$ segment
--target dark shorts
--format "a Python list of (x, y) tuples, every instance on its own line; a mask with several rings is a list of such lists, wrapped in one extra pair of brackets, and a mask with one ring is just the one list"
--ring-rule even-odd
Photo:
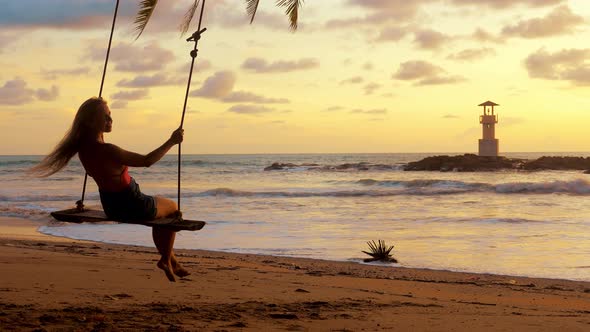
[(133, 178), (131, 178), (131, 182), (128, 188), (119, 192), (110, 192), (100, 191), (100, 198), (105, 213), (109, 218), (117, 220), (151, 220), (155, 219), (157, 211), (157, 205), (154, 197), (141, 193), (140, 188)]

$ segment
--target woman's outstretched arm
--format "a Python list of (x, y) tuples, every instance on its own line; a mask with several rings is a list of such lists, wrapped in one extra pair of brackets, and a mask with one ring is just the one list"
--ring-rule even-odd
[(182, 142), (184, 130), (178, 127), (172, 134), (170, 138), (159, 147), (146, 155), (139, 154), (131, 151), (127, 151), (115, 145), (109, 144), (109, 148), (111, 149), (115, 159), (122, 164), (134, 167), (149, 167), (161, 159), (173, 146)]

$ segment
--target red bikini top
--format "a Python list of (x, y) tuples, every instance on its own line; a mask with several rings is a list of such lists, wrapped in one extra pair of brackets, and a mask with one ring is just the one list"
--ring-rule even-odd
[(124, 166), (124, 168), (119, 177), (119, 181), (114, 180), (110, 180), (109, 179), (108, 184), (103, 183), (102, 186), (100, 184), (99, 186), (101, 190), (109, 192), (118, 192), (123, 191), (129, 187), (131, 183), (131, 178), (128, 172), (128, 166)]
[(120, 176), (120, 182), (121, 190), (127, 188), (131, 183), (131, 178), (128, 172), (128, 166), (124, 166), (124, 168)]

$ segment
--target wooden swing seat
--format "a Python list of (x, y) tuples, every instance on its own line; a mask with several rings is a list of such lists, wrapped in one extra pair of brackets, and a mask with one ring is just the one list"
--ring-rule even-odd
[(113, 220), (108, 218), (102, 210), (90, 209), (84, 209), (82, 212), (75, 208), (52, 212), (51, 213), (52, 217), (59, 221), (76, 223), (112, 221), (123, 223), (143, 225), (151, 227), (163, 227), (178, 231), (183, 230), (196, 231), (202, 229), (206, 224), (204, 221), (190, 220), (179, 218), (163, 218), (147, 221), (143, 220), (139, 221), (135, 220)]

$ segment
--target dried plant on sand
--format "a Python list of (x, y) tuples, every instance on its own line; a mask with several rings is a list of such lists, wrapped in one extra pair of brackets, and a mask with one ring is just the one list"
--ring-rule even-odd
[(387, 246), (383, 240), (378, 240), (378, 244), (374, 240), (367, 242), (371, 252), (363, 251), (362, 252), (372, 257), (370, 258), (364, 259), (364, 262), (380, 261), (397, 263), (396, 259), (392, 257), (390, 253), (394, 247), (393, 245)]

